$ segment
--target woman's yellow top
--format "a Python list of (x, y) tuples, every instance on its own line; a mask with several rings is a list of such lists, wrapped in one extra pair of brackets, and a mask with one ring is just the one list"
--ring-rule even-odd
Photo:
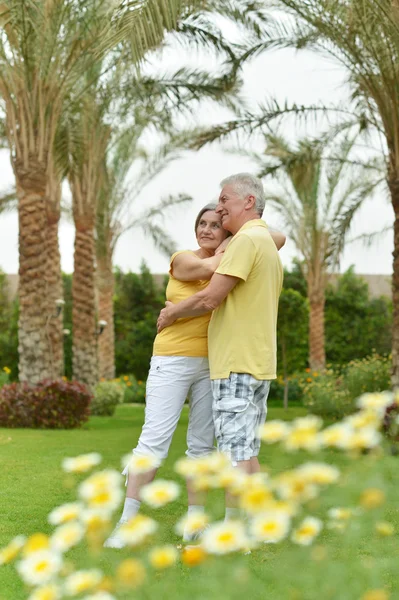
[[(156, 337), (154, 341), (153, 352), (153, 356), (175, 356), (204, 357), (208, 356), (208, 327), (211, 316), (211, 312), (201, 316), (184, 318), (176, 320), (171, 326), (162, 330)], [(181, 251), (173, 254), (170, 262), (169, 281), (166, 290), (166, 299), (173, 303), (177, 303), (189, 297), (202, 290), (209, 284), (209, 280), (203, 281), (179, 281), (173, 275), (173, 271), (172, 267), (175, 257), (183, 252), (190, 252), (196, 254), (191, 251)]]

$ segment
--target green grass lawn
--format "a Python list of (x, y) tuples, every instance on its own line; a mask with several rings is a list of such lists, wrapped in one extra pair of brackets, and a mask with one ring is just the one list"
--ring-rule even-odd
[[(272, 474), (312, 459), (322, 460), (339, 465), (343, 473), (342, 481), (324, 493), (308, 507), (308, 513), (323, 517), (327, 508), (337, 506), (356, 506), (360, 493), (364, 488), (377, 486), (384, 489), (388, 499), (383, 507), (355, 518), (346, 534), (325, 529), (314, 547), (297, 547), (288, 540), (281, 544), (264, 546), (250, 555), (210, 560), (194, 570), (181, 566), (166, 572), (152, 575), (146, 587), (125, 598), (189, 598), (193, 600), (221, 599), (264, 598), (280, 600), (314, 600), (322, 598), (337, 600), (360, 600), (367, 590), (385, 588), (391, 600), (399, 597), (399, 458), (389, 456), (352, 458), (328, 450), (313, 457), (302, 453), (286, 454), (277, 446), (263, 446), (260, 458), (263, 466)], [(125, 405), (119, 407), (114, 418), (93, 417), (81, 430), (63, 431), (47, 431), (0, 429), (0, 456), (1, 476), (0, 499), (0, 548), (19, 533), (28, 535), (38, 531), (50, 533), (52, 529), (45, 520), (53, 507), (75, 499), (73, 481), (63, 473), (60, 467), (63, 458), (97, 450), (103, 457), (103, 466), (119, 468), (121, 456), (130, 451), (137, 441), (143, 421), (143, 407)], [(178, 501), (159, 511), (144, 510), (162, 523), (159, 542), (178, 544), (180, 539), (173, 531), (173, 524), (185, 512), (186, 498), (184, 492)], [(95, 564), (110, 573), (117, 559), (131, 555), (129, 549), (119, 553), (108, 549), (98, 557), (89, 556), (84, 548), (77, 548), (68, 555), (76, 567), (82, 568)], [(0, 567), (0, 600), (21, 600), (28, 597), (12, 566)], [(184, 410), (168, 459), (160, 471), (160, 477), (179, 479), (173, 472), (173, 462), (184, 453), (188, 414)], [(223, 514), (223, 499), (221, 493), (213, 492), (208, 499), (208, 511), (219, 519)], [(396, 528), (394, 537), (381, 538), (374, 531), (375, 522), (382, 519), (390, 521)], [(292, 419), (306, 412), (298, 407), (285, 412), (278, 408), (270, 408), (268, 418)]]

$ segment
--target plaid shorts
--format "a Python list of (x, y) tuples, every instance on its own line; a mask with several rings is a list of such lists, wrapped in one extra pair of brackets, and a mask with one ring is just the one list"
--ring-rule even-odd
[(252, 375), (243, 373), (231, 373), (229, 379), (217, 379), (211, 381), (213, 397), (213, 413), (216, 437), (219, 451), (228, 454), (233, 462), (247, 460), (258, 455), (260, 447), (260, 440), (257, 435), (257, 429), (266, 421), (267, 407), (267, 399), (270, 387), (270, 380), (257, 380)]

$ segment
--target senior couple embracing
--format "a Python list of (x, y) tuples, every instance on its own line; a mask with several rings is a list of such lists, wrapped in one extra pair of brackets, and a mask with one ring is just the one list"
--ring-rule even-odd
[[(199, 250), (176, 252), (171, 258), (165, 306), (158, 317), (158, 333), (155, 339), (146, 392), (145, 423), (133, 454), (156, 457), (161, 460), (166, 458), (186, 398), (190, 395), (187, 455), (192, 458), (204, 457), (214, 451), (214, 437), (219, 451), (228, 455), (233, 465), (248, 474), (260, 471), (258, 458), (260, 443), (257, 433), (259, 426), (265, 422), (270, 381), (276, 377), (276, 331), (278, 304), (283, 278), (283, 270), (278, 251), (286, 241), (283, 234), (270, 231), (262, 218), (265, 202), (262, 182), (250, 174), (242, 173), (223, 179), (218, 204), (204, 206), (194, 224)], [(128, 473), (127, 490), (123, 512), (117, 527), (105, 543), (105, 547), (120, 548), (124, 545), (118, 534), (119, 526), (136, 515), (140, 507), (140, 488), (154, 479), (156, 472), (156, 468), (143, 474)], [(188, 513), (204, 510), (202, 497), (187, 480)], [(226, 496), (226, 518), (234, 517), (236, 510), (233, 499)], [(185, 532), (183, 538), (186, 543), (193, 540), (193, 534)]]

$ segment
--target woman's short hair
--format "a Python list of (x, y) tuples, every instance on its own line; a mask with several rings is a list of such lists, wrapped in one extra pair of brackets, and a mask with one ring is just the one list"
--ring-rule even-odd
[[(206, 205), (199, 211), (199, 212), (196, 218), (195, 223), (195, 233), (197, 233), (197, 229), (198, 227), (203, 214), (209, 211), (215, 211), (217, 206), (217, 203), (210, 203)], [(225, 229), (226, 237), (233, 235)]]
[(197, 233), (197, 229), (200, 221), (204, 213), (210, 211), (215, 211), (217, 204), (215, 203), (210, 203), (206, 205), (199, 211), (199, 212), (196, 218), (195, 223), (195, 233)]

